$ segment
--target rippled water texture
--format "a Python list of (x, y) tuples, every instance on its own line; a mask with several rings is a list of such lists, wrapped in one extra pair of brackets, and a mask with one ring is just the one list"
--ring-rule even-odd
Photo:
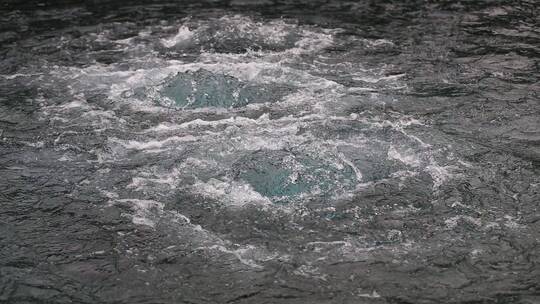
[(540, 303), (540, 86), (539, 82), (540, 22), (538, 1), (197, 1), (189, 2), (95, 1), (3, 1), (0, 9), (0, 303)]

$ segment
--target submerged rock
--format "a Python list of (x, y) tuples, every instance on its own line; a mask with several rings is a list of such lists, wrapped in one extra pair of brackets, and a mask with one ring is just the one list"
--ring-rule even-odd
[(291, 87), (275, 85), (269, 87), (258, 84), (243, 82), (236, 78), (228, 75), (213, 73), (206, 70), (201, 69), (194, 71), (180, 72), (166, 79), (163, 86), (159, 91), (160, 99), (160, 103), (172, 106), (189, 109), (209, 107), (234, 108), (245, 106), (252, 103), (259, 103), (274, 102), (279, 100), (292, 91)]

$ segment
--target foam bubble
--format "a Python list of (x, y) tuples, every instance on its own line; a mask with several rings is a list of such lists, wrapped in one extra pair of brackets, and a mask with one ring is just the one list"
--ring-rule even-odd
[(199, 182), (193, 185), (192, 190), (194, 193), (215, 199), (224, 202), (229, 206), (234, 207), (242, 207), (249, 204), (264, 205), (271, 204), (271, 201), (256, 191), (248, 184), (241, 181), (233, 181), (227, 180), (223, 181), (216, 179), (211, 179), (206, 182)]
[(187, 26), (183, 25), (178, 29), (178, 33), (174, 36), (169, 38), (161, 39), (161, 43), (167, 48), (171, 48), (181, 43), (188, 41), (194, 37), (195, 33), (188, 28)]

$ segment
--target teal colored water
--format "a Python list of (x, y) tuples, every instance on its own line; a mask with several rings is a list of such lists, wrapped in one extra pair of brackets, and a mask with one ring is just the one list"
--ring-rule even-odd
[(234, 77), (218, 73), (214, 73), (201, 69), (194, 71), (180, 72), (166, 79), (163, 88), (159, 91), (160, 95), (168, 101), (173, 103), (172, 106), (188, 109), (211, 107), (224, 108), (233, 108), (242, 107), (252, 103), (261, 103), (278, 101), (282, 97), (291, 90), (290, 88), (277, 86), (270, 87), (241, 81)]
[(235, 177), (247, 182), (258, 192), (276, 202), (290, 200), (303, 194), (312, 194), (326, 196), (337, 193), (341, 190), (351, 190), (357, 182), (356, 174), (352, 167), (346, 164), (334, 164), (324, 159), (313, 157), (309, 155), (284, 151), (257, 151), (243, 158), (237, 164)]

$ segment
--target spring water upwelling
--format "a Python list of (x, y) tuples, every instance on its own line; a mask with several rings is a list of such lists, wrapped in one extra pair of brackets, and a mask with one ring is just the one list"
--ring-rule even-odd
[(285, 91), (286, 87), (281, 88), (269, 87), (254, 84), (244, 83), (233, 77), (223, 74), (215, 74), (202, 69), (195, 71), (189, 71), (177, 74), (166, 79), (158, 93), (158, 104), (168, 105), (185, 109), (194, 108), (207, 108), (211, 107), (224, 108), (236, 108), (245, 106), (251, 103), (259, 103), (272, 102), (278, 100), (280, 91)]
[(539, 152), (538, 15), (532, 2), (421, 3), (321, 1), (240, 1), (187, 3), (158, 1), (152, 4), (115, 3), (26, 6), (7, 1), (0, 16), (0, 203), (0, 302), (13, 303), (534, 303), (538, 302), (540, 199)]

